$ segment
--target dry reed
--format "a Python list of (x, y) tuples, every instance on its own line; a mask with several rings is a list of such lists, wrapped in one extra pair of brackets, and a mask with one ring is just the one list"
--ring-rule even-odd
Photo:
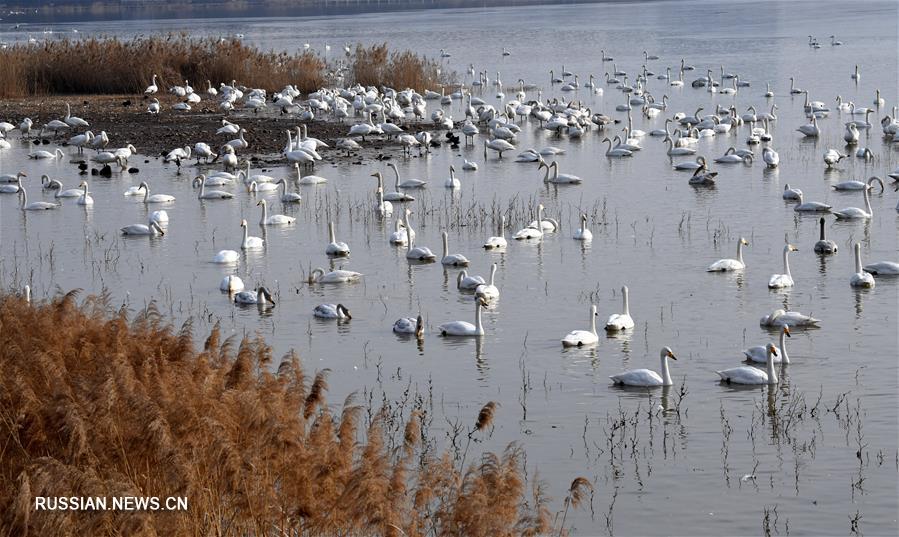
[(352, 69), (353, 81), (364, 86), (384, 86), (400, 89), (411, 88), (420, 91), (427, 89), (435, 90), (448, 80), (447, 73), (442, 72), (438, 63), (409, 51), (399, 52), (390, 52), (386, 44), (381, 44), (365, 47), (360, 44), (356, 47), (352, 60)]
[(0, 79), (0, 98), (48, 94), (125, 94), (142, 92), (149, 84), (153, 74), (158, 74), (160, 93), (189, 79), (198, 92), (205, 90), (207, 79), (216, 84), (235, 80), (270, 90), (279, 90), (289, 83), (306, 92), (319, 88), (325, 83), (325, 62), (317, 55), (307, 52), (295, 54), (264, 52), (237, 39), (192, 38), (184, 35), (170, 35), (120, 40), (115, 38), (47, 41), (39, 45), (21, 44), (0, 50), (0, 65), (4, 65), (4, 74)]
[[(487, 453), (462, 475), (449, 455), (422, 448), (421, 414), (412, 412), (398, 442), (387, 441), (384, 422), (377, 412), (367, 431), (359, 431), (360, 408), (350, 396), (337, 416), (325, 402), (327, 371), (321, 371), (309, 382), (297, 354), (288, 353), (275, 368), (269, 347), (259, 338), (224, 338), (216, 326), (197, 352), (190, 323), (175, 331), (152, 304), (135, 315), (111, 307), (108, 296), (90, 297), (79, 304), (75, 292), (33, 305), (14, 295), (0, 295), (0, 506), (0, 535), (198, 535), (448, 535), (493, 536), (546, 534), (551, 527), (542, 483), (535, 481), (530, 499), (524, 481), (523, 452), (513, 444), (501, 455)], [(34, 496), (187, 496), (190, 509), (181, 512), (34, 511)], [(488, 405), (478, 418), (475, 431), (490, 427), (495, 407)]]

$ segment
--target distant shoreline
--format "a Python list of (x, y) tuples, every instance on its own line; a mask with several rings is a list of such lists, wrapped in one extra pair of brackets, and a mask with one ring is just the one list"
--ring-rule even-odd
[(144, 20), (210, 18), (275, 17), (302, 17), (414, 10), (482, 8), (544, 5), (551, 4), (628, 3), (640, 0), (561, 0), (553, 2), (546, 0), (273, 0), (241, 0), (237, 1), (203, 0), (174, 4), (160, 0), (132, 0), (83, 2), (76, 0), (64, 0), (50, 3), (27, 0), (13, 0), (0, 3), (0, 28), (7, 26), (56, 23), (68, 23), (103, 20)]

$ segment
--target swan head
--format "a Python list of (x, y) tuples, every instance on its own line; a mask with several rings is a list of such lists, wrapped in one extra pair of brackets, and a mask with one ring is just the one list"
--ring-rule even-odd
[(247, 221), (244, 219), (242, 219), (240, 225), (240, 226), (244, 228), (248, 226)]
[(147, 190), (149, 190), (148, 184), (145, 182), (141, 182), (138, 188), (138, 190), (142, 189)]
[(273, 305), (275, 305), (275, 301), (273, 300), (272, 296), (267, 288), (261, 285), (257, 290), (257, 294), (262, 295), (262, 297)]
[(742, 236), (739, 240), (740, 244), (744, 245), (745, 246), (749, 246), (750, 243), (744, 238)]
[(791, 333), (788, 325), (785, 325), (783, 328), (783, 332), (787, 337), (791, 337)]
[(797, 247), (791, 244), (787, 244), (786, 246), (785, 244), (784, 251), (785, 253), (798, 251)]
[(349, 310), (343, 305), (341, 304), (337, 304), (336, 308), (339, 314), (342, 313), (344, 317), (348, 320), (352, 319), (352, 315), (351, 315)]
[(81, 181), (79, 185), (79, 188), (82, 188), (88, 186), (88, 183), (85, 181)]
[[(258, 202), (257, 201), (257, 206), (266, 206), (266, 200), (263, 199)], [(254, 184), (255, 184), (255, 182), (251, 183)]]
[(661, 349), (660, 353), (660, 357), (664, 359), (665, 358), (670, 358), (676, 360), (678, 360), (677, 359), (673, 352), (671, 348), (667, 346), (666, 346)]
[(766, 348), (769, 358), (770, 359), (771, 357), (778, 356), (777, 350), (773, 343), (767, 343)]

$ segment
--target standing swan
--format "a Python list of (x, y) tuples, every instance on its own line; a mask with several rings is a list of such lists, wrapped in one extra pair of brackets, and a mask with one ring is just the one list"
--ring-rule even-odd
[(485, 335), (481, 317), (481, 309), (486, 306), (486, 302), (480, 298), (476, 298), (475, 303), (475, 325), (465, 321), (455, 321), (443, 324), (437, 328), (442, 336), (467, 337), (476, 337)]
[(851, 287), (862, 288), (875, 288), (875, 281), (871, 273), (864, 271), (862, 267), (861, 248), (860, 243), (856, 242), (854, 246), (855, 260), (855, 271), (850, 280)]
[(721, 259), (713, 263), (707, 268), (707, 272), (723, 272), (741, 270), (745, 268), (745, 265), (742, 252), (743, 246), (750, 246), (746, 238), (740, 237), (737, 247), (737, 259)]
[(609, 317), (605, 326), (605, 330), (608, 332), (613, 332), (627, 330), (632, 328), (636, 325), (629, 313), (629, 291), (627, 286), (621, 287), (623, 307), (623, 313), (619, 314), (614, 314)]
[(799, 250), (791, 244), (784, 245), (783, 254), (783, 260), (784, 274), (775, 274), (770, 277), (768, 284), (768, 289), (777, 289), (781, 288), (792, 287), (794, 283), (790, 270), (788, 258), (788, 253)]
[(597, 307), (591, 304), (590, 311), (590, 330), (575, 330), (570, 332), (564, 337), (561, 340), (563, 347), (578, 347), (596, 344), (598, 341), (598, 337), (596, 327)]
[(777, 351), (772, 343), (766, 345), (766, 352), (767, 356), (766, 361), (767, 367), (765, 372), (755, 367), (749, 366), (743, 366), (720, 371), (716, 371), (722, 382), (738, 384), (756, 385), (777, 384), (778, 380), (774, 367), (774, 359), (777, 355)]
[(616, 385), (639, 386), (643, 387), (666, 386), (671, 386), (673, 383), (670, 375), (668, 363), (668, 358), (678, 360), (671, 349), (667, 346), (662, 348), (660, 352), (661, 370), (661, 375), (649, 369), (638, 369), (630, 370), (609, 377)]

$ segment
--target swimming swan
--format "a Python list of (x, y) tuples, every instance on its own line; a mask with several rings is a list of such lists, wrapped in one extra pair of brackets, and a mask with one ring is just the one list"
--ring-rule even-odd
[(741, 270), (745, 268), (745, 265), (742, 252), (743, 246), (750, 246), (746, 238), (740, 237), (737, 247), (737, 259), (721, 259), (713, 263), (707, 268), (707, 272), (723, 272)]
[(796, 247), (790, 244), (784, 245), (783, 254), (783, 260), (784, 274), (775, 274), (770, 277), (768, 284), (768, 289), (776, 289), (788, 287), (792, 287), (794, 283), (790, 270), (788, 259), (788, 253), (799, 250)]
[(590, 330), (573, 330), (561, 339), (563, 347), (578, 347), (592, 345), (598, 343), (598, 336), (596, 328), (596, 318), (598, 315), (596, 305), (591, 305), (590, 310)]
[(483, 299), (477, 298), (475, 301), (475, 325), (465, 321), (455, 321), (443, 324), (437, 328), (442, 336), (465, 337), (476, 337), (485, 335), (481, 317), (481, 309), (487, 305)]
[(778, 384), (778, 379), (774, 367), (774, 358), (778, 354), (773, 343), (769, 343), (766, 347), (766, 352), (767, 356), (766, 363), (767, 364), (766, 371), (762, 371), (756, 367), (748, 366), (743, 366), (715, 372), (720, 376), (720, 382), (738, 384), (755, 385)]
[(631, 329), (636, 325), (629, 313), (629, 291), (627, 286), (623, 286), (621, 289), (622, 295), (623, 313), (619, 314), (614, 314), (609, 317), (604, 328), (608, 332), (613, 332)]
[[(774, 362), (779, 363), (783, 362), (789, 364), (790, 360), (786, 350), (786, 338), (791, 336), (789, 326), (784, 325), (780, 333), (779, 348), (775, 347), (775, 355)], [(756, 346), (743, 350), (747, 362), (760, 363), (767, 363), (767, 346), (766, 345)]]
[(668, 363), (669, 358), (677, 360), (671, 349), (666, 346), (661, 349), (660, 354), (660, 359), (661, 375), (649, 369), (639, 369), (629, 370), (619, 374), (610, 376), (615, 385), (620, 385), (650, 387), (657, 386), (671, 386), (673, 383), (670, 375)]
[(854, 246), (855, 260), (855, 273), (851, 276), (850, 283), (852, 287), (861, 288), (875, 288), (875, 281), (872, 274), (863, 270), (862, 265), (861, 250), (861, 246), (859, 242), (856, 242)]

